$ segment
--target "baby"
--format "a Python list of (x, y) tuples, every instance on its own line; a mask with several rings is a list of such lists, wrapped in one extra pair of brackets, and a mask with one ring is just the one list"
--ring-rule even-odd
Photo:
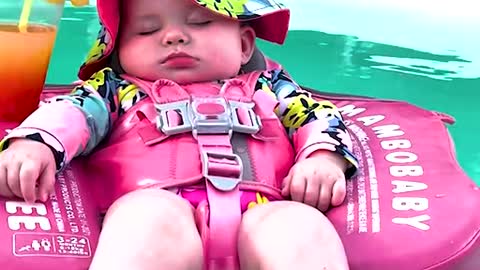
[(85, 156), (86, 167), (98, 186), (93, 190), (105, 215), (101, 236), (90, 269), (96, 270), (115, 269), (349, 269), (342, 244), (332, 225), (321, 212), (343, 203), (346, 191), (346, 181), (357, 170), (357, 162), (351, 151), (351, 141), (341, 116), (331, 102), (313, 100), (280, 68), (270, 67), (263, 71), (247, 71), (243, 69), (255, 53), (255, 37), (282, 44), (288, 31), (289, 10), (275, 0), (98, 0), (97, 5), (102, 28), (88, 59), (81, 67), (79, 76), (84, 82), (75, 88), (70, 95), (57, 97), (44, 104), (1, 142), (0, 161), (0, 195), (24, 198), (27, 202), (46, 201), (53, 189), (56, 172), (62, 170), (74, 157)]

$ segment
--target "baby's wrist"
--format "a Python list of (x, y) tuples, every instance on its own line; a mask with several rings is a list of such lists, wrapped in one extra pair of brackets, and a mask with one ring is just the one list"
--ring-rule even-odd
[(329, 161), (335, 164), (344, 172), (345, 172), (348, 166), (348, 163), (346, 159), (342, 156), (335, 152), (327, 150), (317, 150), (309, 155), (308, 158), (313, 158), (325, 160)]

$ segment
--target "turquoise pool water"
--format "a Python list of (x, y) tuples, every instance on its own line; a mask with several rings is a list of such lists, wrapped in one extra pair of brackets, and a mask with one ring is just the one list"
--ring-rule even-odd
[[(282, 63), (300, 84), (324, 91), (405, 100), (425, 108), (444, 112), (456, 117), (457, 123), (449, 128), (456, 144), (458, 160), (469, 176), (480, 185), (480, 148), (476, 141), (480, 133), (480, 127), (477, 123), (480, 118), (480, 55), (477, 51), (480, 44), (480, 18), (475, 13), (476, 8), (468, 6), (468, 1), (458, 3), (461, 7), (437, 4), (432, 9), (432, 0), (413, 7), (394, 1), (372, 1), (378, 3), (366, 6), (339, 0), (334, 3), (321, 0), (288, 0), (292, 10), (292, 26), (286, 44), (282, 47), (261, 42), (260, 46), (266, 54)], [(68, 83), (76, 79), (76, 69), (82, 61), (98, 31), (97, 16), (94, 7), (76, 8), (68, 7), (65, 12), (46, 82), (59, 84)]]

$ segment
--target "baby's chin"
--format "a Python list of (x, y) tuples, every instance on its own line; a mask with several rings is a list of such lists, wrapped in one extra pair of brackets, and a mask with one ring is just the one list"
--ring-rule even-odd
[(217, 73), (213, 72), (205, 72), (194, 70), (178, 70), (166, 73), (150, 74), (140, 74), (139, 78), (151, 81), (156, 81), (162, 79), (169, 80), (181, 85), (184, 84), (189, 84), (207, 82), (217, 81), (229, 79), (234, 77), (239, 74), (239, 70), (233, 72), (229, 72), (221, 71)]

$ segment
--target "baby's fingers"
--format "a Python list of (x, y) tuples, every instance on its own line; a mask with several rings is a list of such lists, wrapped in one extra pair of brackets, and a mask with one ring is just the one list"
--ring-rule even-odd
[(292, 179), (292, 170), (290, 170), (289, 174), (283, 179), (282, 184), (282, 188), (281, 192), (282, 196), (287, 197), (290, 195), (290, 186)]
[(9, 185), (8, 184), (8, 180), (7, 169), (3, 164), (1, 165), (0, 166), (0, 196), (8, 198), (15, 197), (15, 195), (10, 189)]
[(327, 211), (330, 206), (331, 202), (332, 194), (332, 190), (333, 186), (332, 181), (323, 181), (321, 186), (320, 189), (320, 195), (316, 206), (319, 210), (323, 212)]
[(49, 164), (43, 171), (39, 179), (39, 189), (38, 187), (40, 199), (43, 202), (47, 201), (49, 195), (53, 192), (54, 186), (56, 179), (55, 175), (56, 171), (54, 164)]
[(304, 199), (306, 188), (306, 182), (305, 176), (301, 173), (296, 173), (292, 175), (292, 178), (290, 184), (290, 194), (293, 201), (302, 202), (304, 201)]
[(316, 174), (314, 174), (309, 177), (307, 177), (306, 182), (306, 187), (304, 199), (304, 203), (313, 207), (316, 208), (318, 203), (321, 189), (321, 182), (320, 175)]
[(21, 192), (26, 202), (31, 203), (35, 202), (37, 198), (35, 190), (37, 181), (39, 177), (40, 173), (40, 167), (39, 162), (30, 161), (26, 161), (21, 164), (19, 175), (20, 179)]
[(332, 191), (332, 197), (331, 204), (334, 206), (338, 206), (342, 204), (345, 199), (346, 195), (346, 181), (344, 176), (343, 175), (334, 183)]
[(22, 194), (19, 175), (21, 163), (19, 162), (13, 161), (6, 167), (7, 173), (7, 183), (10, 190), (16, 197), (21, 198), (23, 197)]

